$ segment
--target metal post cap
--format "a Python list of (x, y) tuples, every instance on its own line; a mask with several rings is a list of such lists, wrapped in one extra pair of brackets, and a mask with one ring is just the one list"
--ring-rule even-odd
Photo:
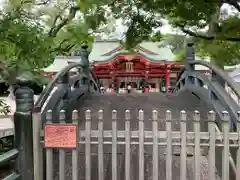
[(88, 45), (86, 44), (84, 44), (80, 47), (83, 49), (88, 49)]
[(16, 79), (16, 84), (20, 86), (27, 86), (32, 83), (33, 83), (33, 82), (32, 78), (28, 77), (24, 75), (20, 75), (22, 76), (18, 76)]
[(188, 42), (187, 45), (189, 47), (191, 47), (195, 44), (192, 42)]

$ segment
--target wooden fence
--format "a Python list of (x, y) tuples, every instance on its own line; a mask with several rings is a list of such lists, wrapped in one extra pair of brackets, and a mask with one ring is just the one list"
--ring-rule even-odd
[[(185, 111), (180, 111), (180, 131), (172, 131), (172, 116), (170, 111), (166, 111), (165, 118), (165, 131), (160, 131), (158, 123), (159, 119), (158, 111), (152, 110), (152, 130), (148, 131), (144, 129), (144, 111), (140, 109), (138, 116), (138, 130), (130, 130), (130, 110), (125, 110), (125, 130), (118, 130), (117, 125), (117, 110), (112, 110), (112, 130), (104, 130), (103, 125), (104, 118), (102, 109), (98, 113), (98, 129), (94, 131), (91, 127), (92, 123), (91, 118), (91, 110), (85, 111), (85, 129), (77, 128), (77, 146), (72, 149), (72, 165), (71, 180), (79, 180), (79, 175), (78, 148), (80, 144), (85, 144), (85, 180), (91, 180), (91, 149), (92, 145), (97, 145), (98, 171), (98, 180), (104, 180), (104, 146), (111, 146), (111, 162), (112, 180), (117, 180), (118, 169), (117, 164), (117, 145), (123, 145), (125, 150), (124, 154), (125, 158), (124, 162), (125, 170), (125, 180), (131, 180), (131, 151), (130, 146), (135, 144), (138, 148), (138, 174), (139, 180), (144, 180), (144, 148), (147, 146), (152, 146), (152, 175), (151, 179), (155, 180), (159, 179), (159, 149), (160, 147), (165, 149), (165, 179), (170, 180), (174, 179), (172, 170), (173, 158), (173, 147), (180, 147), (180, 180), (187, 180), (187, 148), (193, 148), (193, 152), (194, 166), (193, 170), (194, 174), (194, 180), (198, 180), (202, 179), (202, 175), (200, 163), (202, 157), (201, 150), (203, 148), (207, 149), (208, 173), (205, 179), (216, 180), (215, 155), (216, 147), (222, 147), (222, 174), (220, 175), (223, 180), (229, 180), (229, 161), (230, 147), (238, 148), (237, 152), (236, 167), (236, 179), (240, 179), (240, 132), (229, 132), (229, 114), (225, 111), (223, 112), (222, 127), (222, 132), (216, 132), (215, 116), (215, 112), (211, 111), (208, 114), (208, 120), (204, 120), (208, 123), (208, 132), (200, 132), (200, 114), (197, 110), (193, 114), (193, 132), (187, 132), (187, 116)], [(55, 180), (53, 170), (53, 148), (46, 148), (46, 180)], [(66, 163), (65, 156), (65, 150), (59, 147), (59, 179), (64, 180), (66, 176), (64, 171)], [(75, 109), (72, 113), (72, 124), (78, 127), (79, 117), (79, 112)], [(65, 125), (65, 110), (60, 110), (60, 124)], [(47, 124), (52, 124), (52, 110), (47, 111)], [(36, 166), (35, 171), (35, 179), (38, 179), (42, 171), (40, 166)], [(39, 159), (39, 151), (35, 151), (35, 162)], [(238, 121), (238, 129), (240, 124)]]

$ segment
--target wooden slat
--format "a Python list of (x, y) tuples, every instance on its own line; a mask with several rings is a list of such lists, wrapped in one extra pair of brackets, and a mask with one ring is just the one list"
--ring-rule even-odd
[(208, 152), (208, 178), (212, 180), (215, 180), (215, 143), (216, 145), (215, 140), (216, 135), (215, 124), (215, 119), (216, 117), (215, 112), (211, 111), (210, 111), (208, 115), (208, 129), (210, 137), (209, 143), (210, 145)]
[(158, 112), (155, 110), (153, 110), (152, 115), (152, 121), (153, 119), (152, 123), (153, 139), (153, 160), (152, 158), (153, 164), (153, 178), (151, 179), (155, 180), (158, 180), (158, 156), (159, 158), (158, 149)]
[(118, 111), (114, 110), (112, 112), (112, 180), (117, 180), (117, 112)]
[[(72, 180), (78, 180), (79, 174), (78, 175), (79, 170), (78, 167), (79, 169), (78, 158), (78, 146), (79, 148), (78, 144), (76, 149), (72, 149)], [(72, 113), (72, 123), (76, 125), (78, 128), (78, 120), (79, 122), (78, 111), (76, 110), (75, 109)], [(78, 130), (77, 132), (77, 141), (78, 139)]]
[(195, 160), (194, 165), (194, 179), (196, 180), (200, 180), (201, 177), (200, 174), (201, 169), (200, 168), (201, 149), (200, 144), (200, 115), (199, 111), (195, 111), (193, 116), (194, 122), (195, 141), (194, 156)]
[(167, 140), (166, 155), (166, 180), (172, 180), (172, 126), (171, 122), (172, 118), (171, 111), (167, 110), (166, 113), (166, 127), (167, 135), (166, 142)]
[(222, 112), (223, 116), (222, 124), (223, 138), (223, 142), (224, 144), (222, 154), (222, 180), (229, 180), (229, 125), (230, 119), (229, 115), (227, 111), (224, 111)]
[(41, 112), (33, 112), (32, 126), (33, 140), (33, 150), (34, 168), (34, 180), (43, 180), (43, 149), (40, 143), (40, 132), (42, 125), (42, 116)]
[[(53, 180), (53, 149), (46, 149), (46, 180)], [(52, 123), (52, 110), (48, 110), (46, 114), (46, 119), (48, 124)]]
[[(178, 131), (172, 131), (172, 138), (173, 140), (177, 140), (181, 138), (181, 133)], [(210, 139), (209, 132), (200, 132), (201, 141), (202, 140), (208, 140)], [(151, 131), (145, 130), (144, 133), (144, 138), (147, 139), (152, 139), (153, 136), (153, 132)], [(158, 131), (158, 138), (161, 139), (166, 139), (167, 137), (167, 131)], [(238, 140), (238, 133), (234, 132), (231, 132), (229, 135), (229, 139), (236, 141)], [(186, 135), (187, 139), (194, 139), (196, 133), (188, 131), (190, 132), (186, 132)], [(104, 130), (103, 135), (106, 138), (111, 138), (112, 136), (112, 132), (108, 130)], [(125, 131), (123, 130), (119, 130), (117, 133), (117, 137), (120, 138), (125, 138)], [(98, 130), (92, 130), (91, 133), (91, 137), (94, 138), (98, 138), (99, 136), (99, 134)], [(131, 138), (138, 138), (139, 131), (132, 130), (131, 133)], [(218, 140), (222, 140), (223, 134), (224, 133), (217, 133), (215, 139)], [(81, 137), (85, 137), (86, 135), (86, 131), (84, 130), (80, 130), (80, 135)], [(238, 145), (236, 144), (235, 146), (237, 147)], [(233, 142), (232, 144), (234, 144)]]
[(239, 138), (238, 143), (237, 155), (236, 164), (236, 180), (240, 180), (240, 112), (239, 110), (238, 115), (237, 127), (238, 137)]
[(98, 115), (98, 129), (99, 133), (98, 142), (98, 176), (99, 180), (104, 180), (104, 161), (103, 156), (104, 158), (103, 145), (103, 110), (99, 110)]
[(187, 154), (186, 147), (187, 142), (186, 139), (186, 113), (185, 111), (181, 111), (180, 116), (180, 122), (181, 120), (180, 124), (181, 138), (181, 146), (180, 161), (181, 161), (180, 164), (180, 180), (185, 180), (187, 179), (187, 175), (186, 172), (187, 174), (186, 161), (186, 152)]
[(85, 165), (86, 169), (85, 174), (85, 180), (91, 180), (91, 111), (89, 110), (87, 110), (85, 114), (85, 120), (86, 118), (85, 127), (86, 130), (85, 143), (86, 141), (85, 146)]
[[(65, 154), (65, 150), (63, 149), (59, 149), (59, 180), (65, 180), (65, 160), (66, 162), (65, 158), (66, 160)], [(60, 110), (59, 118), (60, 122), (60, 124), (65, 124), (66, 122), (66, 114), (65, 110)]]
[(131, 170), (130, 163), (130, 150), (131, 152), (130, 145), (130, 135), (131, 137), (130, 132), (131, 132), (130, 129), (130, 111), (128, 110), (126, 110), (125, 115), (125, 144), (126, 142), (125, 147), (125, 180), (130, 180), (130, 174)]
[(145, 172), (144, 165), (144, 112), (143, 110), (139, 110), (139, 180), (144, 180), (144, 170)]

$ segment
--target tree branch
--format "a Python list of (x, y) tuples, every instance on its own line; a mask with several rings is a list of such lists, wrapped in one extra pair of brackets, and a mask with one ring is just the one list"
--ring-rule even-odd
[(36, 4), (34, 0), (22, 0), (21, 2), (22, 6), (23, 4), (27, 4), (31, 3), (38, 6), (45, 5), (51, 2), (51, 0), (44, 0), (38, 3), (37, 2)]
[(207, 40), (214, 40), (214, 39), (218, 40), (222, 40), (236, 42), (240, 42), (240, 37), (232, 37), (220, 36), (218, 37), (202, 35), (197, 33), (185, 28), (183, 25), (177, 25), (181, 30), (183, 32), (191, 36)]
[(69, 21), (73, 20), (76, 14), (79, 9), (79, 7), (75, 6), (74, 6), (70, 8), (69, 11), (68, 15), (67, 17), (62, 19), (62, 21), (58, 24), (56, 24), (58, 19), (61, 17), (61, 13), (55, 17), (54, 21), (53, 26), (50, 30), (48, 34), (51, 37), (56, 37), (57, 34), (62, 27), (66, 25)]

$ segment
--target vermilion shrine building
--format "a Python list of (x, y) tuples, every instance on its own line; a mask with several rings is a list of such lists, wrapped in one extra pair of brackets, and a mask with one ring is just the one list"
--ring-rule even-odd
[[(156, 92), (160, 92), (162, 85), (168, 90), (175, 85), (176, 78), (181, 69), (184, 65), (175, 62), (173, 57), (175, 57), (170, 48), (161, 46), (161, 42), (144, 42), (140, 44), (134, 48), (134, 53), (131, 53), (125, 49), (118, 40), (103, 40), (99, 41), (94, 41), (91, 52), (89, 58), (89, 60), (95, 73), (104, 87), (109, 88), (117, 85), (120, 89), (125, 88), (127, 84), (131, 84), (132, 88), (139, 88), (141, 84), (139, 82), (144, 81), (151, 85), (151, 90)], [(52, 76), (70, 63), (75, 62), (81, 61), (80, 56), (76, 56), (57, 56), (53, 64), (44, 70), (45, 74), (49, 76)], [(205, 72), (208, 70), (201, 67), (200, 66), (199, 71)]]
[(152, 42), (144, 42), (140, 44), (134, 48), (134, 53), (131, 53), (125, 49), (118, 41), (99, 41), (94, 43), (92, 51), (90, 55), (90, 59), (93, 63), (93, 68), (97, 76), (105, 87), (116, 86), (116, 85), (120, 88), (125, 88), (127, 84), (131, 84), (132, 88), (140, 88), (140, 82), (144, 81), (151, 85), (152, 89), (157, 92), (161, 90), (161, 86), (166, 85), (166, 90), (172, 85), (170, 84), (175, 84), (175, 80), (180, 70), (183, 66), (174, 62), (174, 55), (169, 48), (164, 47), (160, 47), (160, 43)]

